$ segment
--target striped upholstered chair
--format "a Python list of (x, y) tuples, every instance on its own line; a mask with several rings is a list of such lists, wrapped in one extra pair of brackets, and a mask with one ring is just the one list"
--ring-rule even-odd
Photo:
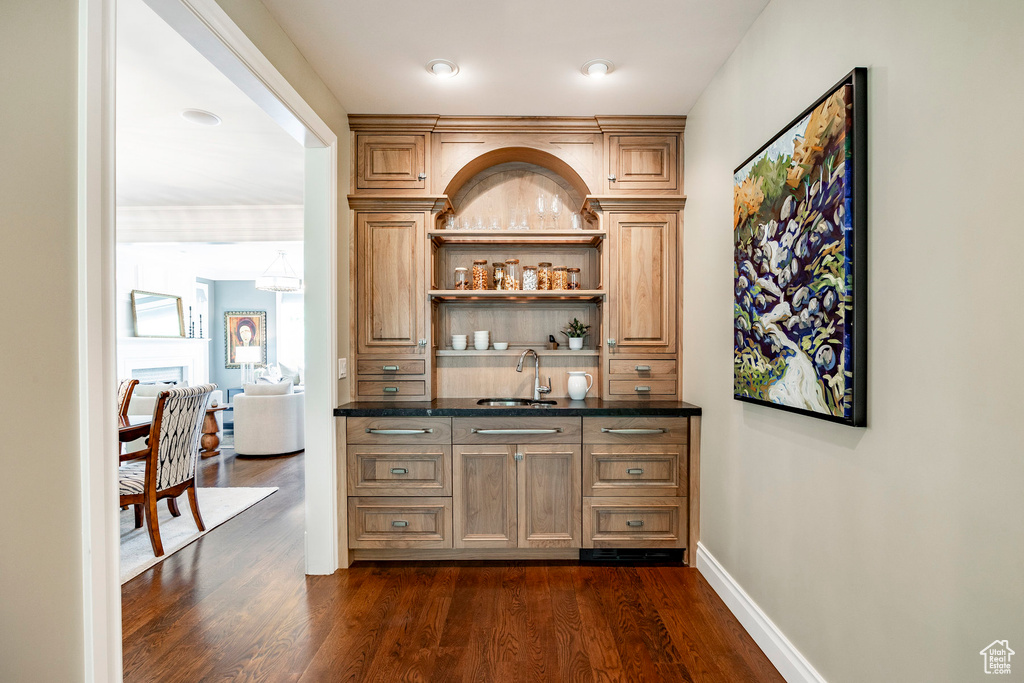
[(135, 458), (119, 467), (120, 506), (135, 505), (136, 528), (141, 526), (140, 508), (144, 512), (150, 538), (156, 557), (164, 554), (158, 526), (157, 502), (168, 497), (168, 506), (173, 516), (180, 516), (175, 499), (183, 493), (187, 492), (192, 513), (199, 531), (205, 530), (196, 497), (195, 474), (200, 445), (201, 431), (209, 396), (217, 387), (214, 383), (192, 387), (177, 388), (162, 392), (158, 395), (147, 447), (128, 456), (122, 456), (122, 460)]

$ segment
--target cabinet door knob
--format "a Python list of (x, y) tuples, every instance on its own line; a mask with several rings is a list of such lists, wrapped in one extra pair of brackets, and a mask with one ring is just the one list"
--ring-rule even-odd
[(629, 527), (642, 527), (645, 523), (641, 520), (627, 520), (626, 525)]
[(608, 180), (611, 182), (616, 182), (617, 179), (615, 175), (614, 174), (610, 174), (609, 176), (608, 174)]
[(402, 520), (395, 520), (390, 524), (394, 527), (408, 527), (409, 525), (408, 521)]
[(514, 459), (517, 461), (521, 461), (525, 458), (524, 457), (523, 453), (519, 452), (515, 452)]
[(616, 346), (616, 339), (612, 338), (607, 338), (607, 343), (609, 347), (613, 347)]
[(422, 181), (423, 179), (424, 181), (427, 177), (428, 176), (424, 173), (419, 173), (418, 175), (418, 179)]

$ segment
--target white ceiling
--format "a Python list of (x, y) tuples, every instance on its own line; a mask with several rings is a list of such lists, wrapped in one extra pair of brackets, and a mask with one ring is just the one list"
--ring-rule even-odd
[[(116, 85), (117, 197), (118, 206), (185, 206), (302, 205), (304, 152), (299, 144), (140, 0), (117, 1), (117, 81)], [(201, 126), (184, 120), (179, 113), (187, 107), (211, 111), (223, 119), (219, 126)]]
[[(590, 115), (601, 114), (670, 115), (686, 114), (769, 0), (522, 0), (505, 2), (466, 0), (263, 0), (267, 8), (349, 113), (481, 115)], [(599, 57), (614, 62), (615, 71), (602, 80), (587, 79), (579, 71), (583, 63)], [(462, 70), (453, 79), (437, 79), (426, 72), (425, 63), (436, 58), (452, 59)]]
[(265, 272), (277, 256), (277, 250), (285, 251), (287, 261), (299, 276), (303, 277), (303, 242), (283, 241), (279, 242), (202, 243), (194, 242), (140, 243), (118, 244), (117, 255), (119, 261), (144, 267), (148, 264), (158, 264), (163, 270), (178, 270), (211, 280), (254, 280)]

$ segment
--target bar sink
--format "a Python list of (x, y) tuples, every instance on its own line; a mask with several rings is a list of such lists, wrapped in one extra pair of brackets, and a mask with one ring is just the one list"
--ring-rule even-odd
[(552, 400), (537, 400), (521, 398), (485, 398), (477, 401), (477, 405), (495, 407), (531, 407), (556, 405), (558, 401)]

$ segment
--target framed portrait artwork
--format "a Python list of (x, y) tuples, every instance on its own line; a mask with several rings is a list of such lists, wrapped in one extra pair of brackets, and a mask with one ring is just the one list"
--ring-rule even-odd
[(243, 363), (252, 363), (257, 366), (266, 366), (267, 359), (266, 311), (226, 311), (224, 315), (225, 327), (225, 369), (239, 369)]
[(865, 425), (867, 341), (867, 68), (857, 68), (840, 81), (734, 171), (734, 398), (854, 426)]

